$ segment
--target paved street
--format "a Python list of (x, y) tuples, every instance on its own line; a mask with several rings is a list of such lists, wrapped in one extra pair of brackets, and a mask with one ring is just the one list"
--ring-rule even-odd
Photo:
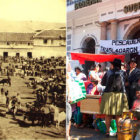
[(71, 133), (72, 139), (87, 140), (117, 140), (117, 138), (116, 137), (112, 137), (106, 138), (105, 135), (99, 132), (96, 132), (95, 129), (89, 128), (87, 128), (79, 129), (72, 126), (71, 129)]

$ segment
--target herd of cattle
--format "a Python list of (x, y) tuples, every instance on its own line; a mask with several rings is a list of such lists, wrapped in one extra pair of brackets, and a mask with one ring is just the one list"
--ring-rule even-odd
[[(25, 83), (28, 88), (33, 89), (33, 93), (31, 93), (37, 96), (35, 96), (35, 100), (31, 102), (27, 102), (26, 104), (22, 105), (22, 100), (19, 94), (18, 95), (10, 97), (7, 92), (7, 94), (5, 94), (6, 100), (7, 113), (10, 112), (12, 113), (14, 118), (16, 118), (16, 115), (20, 114), (23, 116), (25, 123), (27, 119), (29, 121), (31, 121), (33, 125), (34, 124), (36, 123), (41, 125), (42, 127), (47, 126), (50, 124), (54, 124), (55, 122), (57, 129), (62, 121), (64, 125), (65, 123), (65, 90), (66, 86), (65, 85), (65, 57), (57, 57), (34, 59), (29, 59), (21, 57), (20, 58), (13, 57), (9, 58), (4, 63), (1, 57), (0, 72), (1, 76), (0, 77), (0, 81), (1, 87), (4, 86), (5, 89), (7, 86), (11, 86), (14, 84), (11, 79), (16, 76), (20, 77), (20, 78), (24, 79)], [(2, 94), (4, 94), (2, 90), (3, 88), (1, 88), (1, 95)]]

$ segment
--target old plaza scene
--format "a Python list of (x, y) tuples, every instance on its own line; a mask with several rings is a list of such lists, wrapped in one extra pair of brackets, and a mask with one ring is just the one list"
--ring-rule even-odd
[[(64, 138), (65, 136), (65, 115), (66, 117), (65, 108), (65, 78), (66, 42), (65, 44), (66, 36), (66, 32), (65, 23), (49, 23), (40, 21), (26, 21), (4, 20), (0, 19), (1, 23), (0, 30), (0, 121), (1, 119), (0, 128), (0, 139), (5, 139), (9, 140), (14, 139), (39, 139)], [(59, 121), (57, 121), (56, 115), (59, 115)]]

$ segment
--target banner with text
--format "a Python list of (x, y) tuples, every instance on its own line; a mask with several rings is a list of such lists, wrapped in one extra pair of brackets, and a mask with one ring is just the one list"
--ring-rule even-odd
[(100, 51), (101, 53), (112, 54), (127, 54), (136, 53), (140, 54), (140, 39), (135, 39), (131, 40), (101, 40), (100, 43)]

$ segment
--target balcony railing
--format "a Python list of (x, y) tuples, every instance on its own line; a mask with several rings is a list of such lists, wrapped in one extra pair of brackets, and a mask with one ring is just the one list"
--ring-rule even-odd
[(84, 1), (86, 0), (70, 0), (72, 1), (68, 0), (67, 1), (67, 6), (69, 6), (75, 4), (75, 3)]

